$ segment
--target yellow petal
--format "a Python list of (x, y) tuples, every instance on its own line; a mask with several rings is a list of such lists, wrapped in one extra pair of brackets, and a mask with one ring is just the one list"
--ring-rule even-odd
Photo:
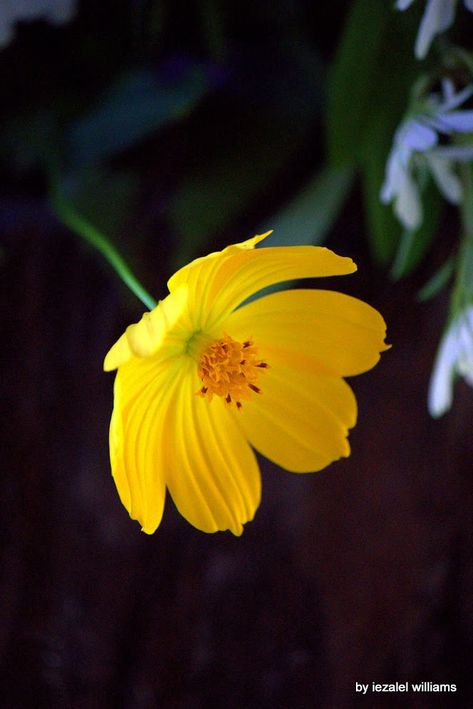
[(249, 337), (253, 338), (261, 357), (273, 367), (280, 365), (291, 366), (304, 369), (312, 369), (334, 375), (349, 376), (359, 374), (372, 368), (379, 360), (381, 351), (388, 349), (384, 342), (386, 327), (384, 320), (376, 310), (364, 302), (350, 296), (331, 291), (303, 289), (278, 292), (261, 298), (242, 307), (231, 314), (224, 325), (233, 338), (243, 341)]
[(126, 331), (112, 347), (104, 359), (104, 371), (110, 371), (124, 364), (134, 357), (145, 358), (155, 354), (160, 350), (167, 350), (163, 355), (177, 354), (180, 347), (185, 340), (190, 327), (187, 309), (188, 305), (188, 289), (186, 283), (182, 285), (169, 295), (150, 312), (145, 312), (138, 323), (130, 325)]
[(153, 533), (161, 522), (165, 498), (165, 482), (163, 462), (163, 448), (167, 443), (163, 436), (170, 399), (173, 393), (179, 363), (178, 359), (168, 361), (165, 366), (159, 365), (154, 361), (135, 359), (120, 368), (116, 375), (114, 407), (110, 429), (110, 452), (112, 472), (121, 500), (132, 518), (138, 520), (146, 533)]
[(349, 455), (350, 451), (347, 439), (348, 429), (355, 425), (357, 412), (356, 400), (350, 388), (344, 380), (310, 371), (301, 371), (295, 368), (281, 367), (271, 367), (260, 380), (262, 393), (254, 396), (235, 414), (251, 444), (266, 457), (287, 470), (294, 472), (310, 472), (319, 470), (338, 459)]
[(104, 359), (103, 368), (106, 372), (116, 369), (130, 360), (133, 356), (128, 340), (126, 332), (121, 335), (121, 336), (110, 349)]
[(168, 285), (171, 292), (184, 283), (188, 285), (190, 302), (195, 303), (194, 328), (210, 332), (234, 309), (250, 296), (269, 285), (293, 279), (347, 274), (356, 271), (356, 266), (350, 258), (341, 257), (326, 248), (313, 246), (273, 247), (253, 249), (252, 247), (260, 237), (256, 237), (243, 245), (235, 245), (224, 250), (196, 260), (179, 271), (169, 280)]
[(252, 519), (260, 501), (261, 485), (259, 469), (253, 452), (244, 438), (241, 431), (220, 399), (214, 398), (211, 402), (196, 395), (199, 384), (195, 363), (189, 359), (187, 367), (182, 369), (179, 375), (179, 389), (173, 405), (173, 414), (167, 423), (165, 458), (167, 485), (178, 510), (195, 527), (208, 533), (227, 529), (239, 536), (243, 530), (243, 524)]
[(183, 283), (187, 283), (192, 280), (202, 267), (206, 269), (210, 262), (218, 261), (229, 256), (238, 254), (239, 252), (251, 250), (273, 232), (271, 230), (263, 234), (255, 236), (242, 242), (225, 247), (222, 251), (214, 252), (202, 257), (198, 257), (175, 272), (168, 281), (168, 287), (170, 292)]

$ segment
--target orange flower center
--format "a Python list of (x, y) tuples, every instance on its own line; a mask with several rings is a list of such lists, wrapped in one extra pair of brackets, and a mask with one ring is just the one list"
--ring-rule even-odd
[(224, 335), (224, 337), (208, 345), (200, 357), (198, 373), (203, 385), (197, 393), (201, 396), (207, 397), (211, 402), (213, 395), (222, 396), (226, 405), (235, 404), (239, 410), (242, 406), (241, 400), (249, 400), (253, 392), (261, 393), (258, 383), (258, 379), (261, 372), (268, 368), (268, 364), (257, 357), (257, 350), (251, 339), (241, 343), (234, 340), (228, 335)]

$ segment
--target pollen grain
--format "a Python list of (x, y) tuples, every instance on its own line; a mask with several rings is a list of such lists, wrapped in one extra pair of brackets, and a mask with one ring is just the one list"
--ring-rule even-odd
[(211, 342), (201, 354), (198, 367), (198, 375), (202, 382), (202, 386), (197, 394), (211, 401), (214, 395), (222, 397), (226, 406), (234, 405), (239, 411), (242, 407), (242, 400), (250, 400), (252, 392), (262, 394), (261, 389), (258, 385), (258, 379), (262, 371), (270, 368), (267, 363), (258, 358), (258, 351), (251, 339), (245, 340), (242, 344), (225, 334), (221, 339)]

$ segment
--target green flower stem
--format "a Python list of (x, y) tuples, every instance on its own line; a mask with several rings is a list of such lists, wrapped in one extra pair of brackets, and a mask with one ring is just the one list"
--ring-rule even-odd
[(95, 249), (100, 252), (121, 279), (150, 311), (157, 305), (156, 300), (149, 294), (137, 279), (113, 245), (108, 241), (106, 237), (102, 234), (80, 214), (76, 210), (62, 195), (56, 186), (51, 191), (51, 203), (54, 211), (58, 217), (66, 226), (83, 239)]
[(473, 303), (473, 185), (472, 166), (468, 164), (461, 165), (461, 175), (464, 195), (463, 196), (461, 212), (463, 231), (463, 239), (460, 249), (457, 276), (452, 299), (452, 316), (454, 316), (468, 304)]
[(473, 176), (471, 164), (467, 163), (462, 166), (462, 174), (464, 194), (464, 198), (462, 207), (463, 223), (466, 238), (471, 241), (473, 241)]

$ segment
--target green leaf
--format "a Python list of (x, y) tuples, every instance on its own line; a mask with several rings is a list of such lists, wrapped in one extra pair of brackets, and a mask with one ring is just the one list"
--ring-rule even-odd
[(386, 265), (391, 262), (398, 248), (402, 228), (393, 214), (392, 205), (383, 205), (380, 200), (380, 192), (384, 179), (387, 160), (391, 149), (395, 131), (403, 117), (407, 107), (412, 85), (418, 75), (418, 70), (413, 53), (413, 38), (412, 27), (406, 24), (406, 13), (393, 13), (384, 35), (384, 51), (379, 60), (379, 73), (373, 87), (372, 108), (366, 117), (363, 134), (359, 144), (355, 149), (362, 171), (364, 203), (370, 242), (373, 257), (380, 265)]
[(391, 144), (392, 136), (389, 123), (386, 119), (385, 112), (380, 112), (372, 122), (361, 156), (362, 182), (365, 213), (368, 229), (368, 235), (374, 260), (381, 265), (386, 265), (391, 262), (397, 249), (401, 233), (401, 228), (398, 221), (393, 214), (392, 206), (382, 204), (380, 200), (380, 192), (385, 176), (385, 167)]
[(134, 145), (159, 129), (186, 116), (209, 89), (210, 83), (203, 69), (191, 65), (177, 81), (171, 82), (159, 78), (149, 71), (132, 72), (122, 75), (100, 102), (93, 110), (71, 126), (66, 137), (70, 163), (77, 167), (103, 160)]
[(392, 3), (378, 0), (355, 0), (350, 11), (335, 60), (329, 76), (327, 117), (327, 148), (330, 161), (335, 165), (352, 162), (358, 158), (374, 115), (383, 110), (388, 127), (393, 131), (405, 109), (412, 83), (420, 70), (414, 56), (414, 42), (418, 24), (418, 11), (406, 13), (396, 11)]
[(347, 197), (353, 181), (353, 170), (348, 167), (336, 169), (325, 167), (322, 171), (309, 181), (299, 193), (280, 211), (267, 221), (267, 225), (274, 230), (271, 240), (271, 245), (306, 244), (319, 244), (323, 242), (328, 232), (337, 218)]
[(356, 146), (362, 135), (365, 123), (366, 115), (369, 109), (373, 83), (377, 81), (378, 67), (377, 60), (383, 45), (384, 28), (392, 12), (388, 3), (377, 0), (356, 0), (352, 4), (345, 26), (336, 58), (329, 75), (327, 119), (327, 143), (329, 158), (334, 165), (341, 165), (352, 160)]

